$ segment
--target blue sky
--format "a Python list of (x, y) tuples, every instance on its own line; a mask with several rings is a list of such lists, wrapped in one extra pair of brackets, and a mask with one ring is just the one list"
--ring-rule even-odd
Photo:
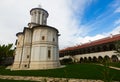
[(52, 26), (58, 29), (61, 35), (59, 38), (59, 45), (60, 49), (65, 48), (70, 46), (74, 46), (84, 43), (102, 38), (110, 36), (110, 34), (114, 34), (113, 35), (120, 33), (120, 0), (1, 0), (0, 3), (0, 11), (1, 9), (0, 18), (0, 44), (5, 44), (12, 43), (14, 44), (17, 38), (15, 33), (22, 32), (24, 27), (27, 27), (27, 24), (31, 22), (30, 13), (29, 11), (33, 8), (39, 7), (37, 6), (40, 4), (41, 4), (43, 9), (47, 10), (49, 14), (48, 21), (47, 25)]
[[(80, 24), (81, 22), (81, 24), (86, 26), (90, 26), (90, 27), (92, 30), (86, 34), (90, 36), (96, 36), (94, 35), (106, 33), (111, 31), (117, 26), (113, 23), (116, 23), (114, 22), (120, 19), (120, 14), (119, 12), (115, 12), (117, 8), (120, 8), (120, 1), (118, 0), (93, 0), (89, 2), (87, 6), (86, 4), (81, 20)], [(80, 20), (79, 15), (79, 13), (75, 13), (76, 19), (79, 21)]]

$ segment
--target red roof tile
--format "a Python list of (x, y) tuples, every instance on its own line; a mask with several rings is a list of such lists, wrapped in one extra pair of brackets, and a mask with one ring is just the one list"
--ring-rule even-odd
[(85, 48), (86, 47), (93, 46), (97, 45), (111, 42), (115, 41), (120, 40), (120, 34), (116, 34), (118, 35), (113, 35), (110, 37), (108, 37), (100, 39), (93, 41), (91, 41), (91, 42), (80, 45), (71, 47), (68, 47), (64, 49), (60, 50), (60, 52), (68, 50), (72, 50), (80, 48)]

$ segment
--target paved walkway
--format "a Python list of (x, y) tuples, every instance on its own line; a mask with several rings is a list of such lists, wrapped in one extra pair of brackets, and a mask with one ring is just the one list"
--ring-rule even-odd
[(0, 75), (0, 79), (5, 79), (18, 80), (23, 80), (36, 81), (40, 81), (41, 82), (42, 79), (44, 79), (44, 77), (40, 77), (28, 76), (17, 76), (5, 75)]
[(109, 66), (109, 68), (116, 69), (116, 70), (120, 70), (120, 68), (111, 66)]
[(95, 80), (81, 79), (72, 79), (68, 78), (70, 79), (66, 78), (59, 78), (45, 77), (41, 77), (27, 76), (16, 76), (4, 75), (0, 75), (0, 79), (6, 79), (19, 80), (25, 80), (32, 81), (45, 82), (104, 82), (101, 80)]
[[(111, 66), (109, 66), (109, 68), (116, 69), (116, 70), (120, 70), (120, 68)], [(103, 64), (95, 64), (98, 65), (103, 66)]]

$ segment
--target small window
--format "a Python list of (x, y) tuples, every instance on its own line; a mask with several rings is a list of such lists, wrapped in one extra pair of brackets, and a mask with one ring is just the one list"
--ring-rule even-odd
[(15, 45), (19, 44), (18, 43), (18, 40), (16, 40)]
[(50, 60), (51, 56), (51, 52), (52, 51), (48, 50), (48, 57)]
[(19, 41), (18, 44), (19, 46)]
[(29, 55), (27, 55), (27, 58), (29, 58)]
[(27, 65), (24, 65), (24, 67), (27, 67)]
[(55, 40), (55, 38), (53, 38), (53, 43)]
[(46, 37), (42, 36), (42, 40), (46, 39), (44, 38)]

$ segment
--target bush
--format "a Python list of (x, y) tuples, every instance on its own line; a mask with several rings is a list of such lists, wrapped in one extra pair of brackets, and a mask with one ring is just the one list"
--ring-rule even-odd
[(74, 63), (73, 62), (71, 58), (64, 58), (66, 59), (62, 59), (60, 62), (62, 65)]

